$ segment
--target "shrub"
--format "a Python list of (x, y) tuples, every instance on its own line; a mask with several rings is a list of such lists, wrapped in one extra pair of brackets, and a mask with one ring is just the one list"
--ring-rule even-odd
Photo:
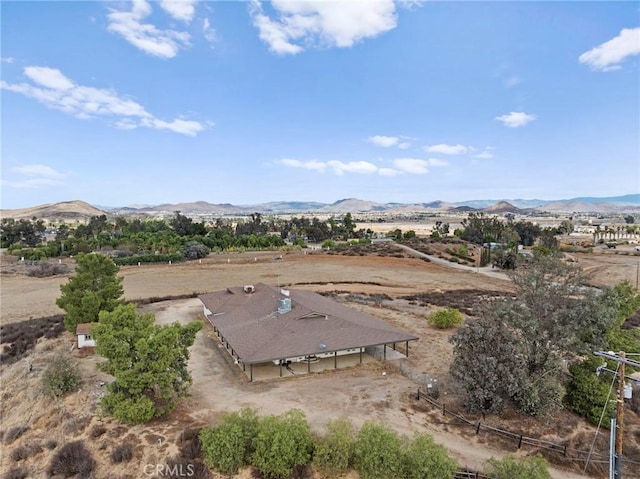
[(58, 354), (52, 357), (42, 377), (43, 392), (47, 395), (52, 396), (60, 396), (68, 392), (76, 390), (80, 384), (81, 380), (81, 376), (78, 366), (70, 361), (69, 358), (61, 354)]
[(17, 439), (28, 430), (28, 426), (25, 424), (11, 428), (4, 436), (4, 440), (8, 445)]
[(11, 454), (12, 459), (17, 462), (23, 460), (27, 459), (31, 456), (38, 453), (42, 452), (42, 449), (40, 445), (21, 445), (13, 450)]
[(50, 450), (52, 450), (56, 448), (58, 444), (57, 441), (53, 440), (54, 439), (50, 439), (45, 442), (45, 447)]
[(594, 424), (598, 424), (601, 416), (603, 407), (607, 404), (607, 409), (605, 412), (606, 417), (610, 417), (614, 412), (614, 406), (609, 400), (616, 397), (613, 393), (610, 397), (608, 383), (596, 375), (596, 369), (602, 362), (601, 358), (591, 357), (583, 361), (578, 361), (574, 362), (569, 365), (569, 371), (571, 378), (566, 387), (566, 394), (564, 400), (566, 407), (571, 410), (582, 416)]
[(281, 416), (268, 416), (261, 419), (258, 424), (258, 430), (255, 439), (255, 449), (252, 462), (255, 467), (265, 476), (276, 479), (287, 479), (297, 467), (303, 466), (309, 463), (313, 449), (313, 442), (307, 421), (302, 411), (294, 409)]
[(459, 261), (459, 259), (457, 257), (453, 256), (449, 258), (448, 261), (454, 263), (458, 263)]
[(115, 464), (118, 463), (129, 462), (133, 458), (134, 446), (130, 443), (125, 443), (118, 446), (111, 452), (110, 457), (111, 462)]
[(404, 452), (403, 460), (404, 464), (404, 477), (407, 479), (430, 479), (453, 478), (458, 468), (456, 461), (449, 456), (446, 449), (442, 446), (435, 443), (430, 435), (426, 434), (420, 434), (415, 436), (409, 447)]
[(107, 429), (105, 426), (99, 425), (94, 425), (90, 432), (90, 437), (95, 439), (101, 436), (106, 433)]
[(314, 457), (314, 464), (323, 478), (334, 478), (339, 477), (347, 472), (352, 455), (353, 445), (353, 426), (349, 419), (343, 418), (329, 422), (326, 427), (326, 434), (317, 442)]
[(440, 329), (447, 329), (461, 324), (463, 320), (463, 316), (461, 312), (454, 308), (445, 308), (436, 311), (429, 315), (428, 320), (429, 323)]
[(257, 432), (259, 421), (255, 411), (247, 408), (238, 413), (232, 413), (224, 416), (220, 425), (203, 429), (200, 433), (205, 464), (214, 469), (225, 474), (235, 474), (239, 468), (250, 464), (251, 457), (254, 451), (252, 442)]
[(552, 479), (547, 469), (547, 464), (544, 458), (540, 455), (525, 458), (517, 461), (513, 456), (508, 455), (499, 460), (493, 458), (489, 459), (486, 464), (486, 472), (488, 476), (497, 479)]
[(25, 467), (21, 466), (19, 467), (13, 468), (8, 471), (7, 472), (3, 477), (5, 479), (25, 479), (29, 476), (29, 472)]
[(383, 425), (367, 421), (357, 434), (354, 446), (354, 460), (355, 466), (362, 479), (400, 479), (403, 474), (402, 453), (401, 440), (395, 432)]
[(66, 477), (77, 475), (83, 479), (87, 479), (91, 477), (96, 464), (89, 450), (87, 450), (82, 441), (75, 441), (66, 444), (61, 448), (57, 452), (53, 457), (49, 466), (48, 473), (51, 475), (62, 475)]

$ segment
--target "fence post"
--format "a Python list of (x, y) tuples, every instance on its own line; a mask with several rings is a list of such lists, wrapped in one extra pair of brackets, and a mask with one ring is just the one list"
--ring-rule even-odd
[(479, 422), (477, 423), (476, 432), (476, 436), (479, 432), (481, 427), (481, 423)]
[(417, 400), (420, 400), (420, 390), (418, 387), (417, 394)]
[(446, 405), (444, 402), (442, 406), (443, 416), (446, 416)]
[(567, 447), (565, 444), (563, 454), (565, 458), (567, 455)]
[(518, 449), (520, 449), (522, 444), (523, 436), (524, 435), (520, 435), (518, 446)]

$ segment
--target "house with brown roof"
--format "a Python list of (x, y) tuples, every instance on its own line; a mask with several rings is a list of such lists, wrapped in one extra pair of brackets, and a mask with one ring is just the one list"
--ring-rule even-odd
[(409, 354), (409, 342), (417, 340), (415, 336), (316, 293), (303, 290), (286, 290), (261, 283), (235, 287), (198, 296), (204, 307), (204, 313), (222, 343), (253, 382), (253, 366), (269, 363), (280, 367), (280, 377), (284, 366), (288, 369), (292, 363), (306, 363), (309, 372), (312, 361), (332, 357), (336, 368), (339, 356), (358, 355), (360, 364), (364, 353), (371, 353), (374, 348), (382, 348), (382, 355), (385, 360), (388, 346), (396, 350), (398, 345)]
[(95, 348), (95, 340), (91, 334), (91, 329), (95, 323), (79, 323), (76, 329), (77, 341), (77, 345), (78, 349), (87, 348)]

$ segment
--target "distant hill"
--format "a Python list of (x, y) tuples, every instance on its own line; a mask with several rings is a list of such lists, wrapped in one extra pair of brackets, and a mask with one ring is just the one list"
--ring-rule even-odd
[(46, 204), (29, 208), (6, 210), (0, 210), (1, 217), (18, 219), (35, 217), (40, 219), (55, 220), (59, 219), (64, 220), (85, 220), (95, 216), (106, 214), (106, 212), (91, 205), (83, 201), (78, 200), (51, 204)]
[(449, 203), (441, 201), (436, 201), (421, 203), (381, 203), (353, 198), (342, 199), (331, 204), (316, 202), (292, 201), (278, 201), (252, 205), (214, 204), (203, 201), (155, 205), (157, 206), (135, 205), (123, 207), (103, 207), (97, 208), (82, 201), (74, 201), (43, 205), (30, 208), (1, 211), (2, 217), (23, 218), (35, 217), (49, 219), (83, 220), (106, 213), (111, 214), (146, 216), (167, 216), (178, 210), (183, 214), (192, 216), (221, 215), (247, 215), (257, 212), (264, 214), (302, 214), (319, 213), (323, 214), (368, 213), (411, 214), (411, 213), (436, 212), (467, 213), (477, 211), (482, 211), (488, 214), (526, 214), (531, 212), (612, 214), (631, 213), (640, 214), (640, 194), (632, 194), (623, 196), (603, 198), (587, 197), (568, 200), (547, 201), (539, 200), (474, 200), (466, 202)]
[(523, 211), (521, 209), (516, 207), (508, 202), (502, 201), (483, 209), (484, 212), (494, 214), (501, 214), (510, 213), (519, 214)]

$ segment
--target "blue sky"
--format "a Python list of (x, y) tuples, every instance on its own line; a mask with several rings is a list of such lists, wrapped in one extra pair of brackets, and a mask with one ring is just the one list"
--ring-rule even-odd
[(351, 197), (382, 202), (417, 202), (512, 198), (558, 199), (579, 196), (611, 196), (640, 192), (640, 11), (637, 2), (499, 2), (337, 1), (211, 2), (191, 0), (150, 2), (143, 0), (132, 2), (1, 2), (1, 99), (2, 209), (79, 199), (98, 205), (111, 206), (198, 201), (247, 205), (271, 201), (318, 201), (328, 203)]

